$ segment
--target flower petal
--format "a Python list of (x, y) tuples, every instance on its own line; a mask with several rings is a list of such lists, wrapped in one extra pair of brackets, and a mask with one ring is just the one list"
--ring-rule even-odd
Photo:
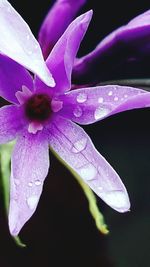
[(0, 144), (3, 144), (8, 142), (16, 138), (17, 133), (22, 129), (22, 113), (19, 107), (18, 107), (11, 105), (9, 106), (5, 106), (1, 108), (0, 109)]
[[(118, 74), (124, 77), (124, 74), (127, 78), (136, 76), (139, 69), (143, 73), (149, 70), (150, 54), (149, 35), (150, 37), (150, 10), (146, 12), (130, 21), (126, 26), (123, 26), (118, 29), (114, 31), (101, 41), (98, 45), (93, 51), (79, 59), (75, 60), (75, 65), (73, 69), (73, 83), (82, 83), (84, 84), (96, 82), (97, 83), (103, 80), (107, 80), (114, 79), (114, 76), (119, 75)], [(141, 66), (141, 62), (147, 63), (146, 68), (142, 69)], [(121, 71), (123, 67), (124, 72)]]
[(10, 196), (9, 219), (9, 226), (11, 234), (15, 236), (17, 235), (23, 226), (29, 219), (35, 211), (42, 191), (44, 179), (46, 178), (48, 172), (49, 164), (49, 159), (48, 144), (46, 136), (42, 132), (35, 135), (33, 134), (23, 133), (23, 135), (19, 137), (13, 152), (11, 166), (11, 181)]
[(9, 106), (5, 106), (1, 108), (0, 109), (0, 144), (6, 143), (16, 138), (16, 136), (23, 126), (23, 114), (21, 108), (16, 106), (10, 105)]
[(137, 108), (142, 108), (150, 106), (150, 93), (141, 89), (131, 87), (112, 85), (106, 86), (99, 86), (95, 87), (78, 89), (70, 91), (63, 95), (58, 97), (54, 100), (63, 103), (60, 111), (58, 111), (58, 114), (66, 118), (68, 118), (78, 123), (83, 124), (90, 124), (116, 113)]
[(98, 152), (93, 145), (90, 139), (83, 129), (71, 122), (64, 119), (60, 117), (57, 117), (56, 122), (52, 123), (49, 130), (50, 134), (49, 141), (52, 148), (70, 168), (86, 182), (98, 196), (102, 198), (106, 203), (114, 209), (120, 212), (124, 212), (129, 210), (130, 204), (126, 190), (123, 184), (118, 175), (109, 164)]
[(12, 59), (28, 69), (39, 76), (46, 84), (50, 86), (55, 86), (54, 81), (48, 69), (47, 68), (43, 58), (41, 50), (39, 45), (25, 21), (21, 17), (10, 4), (7, 0), (0, 0), (0, 32), (1, 36), (0, 41), (0, 53), (6, 55)]
[[(0, 55), (0, 96), (4, 98), (10, 102), (14, 103), (18, 103), (18, 101), (15, 95), (16, 92), (20, 90), (21, 90), (23, 85), (25, 86), (31, 90), (33, 90), (33, 80), (31, 76), (28, 71), (27, 71), (20, 65), (6, 56)], [(19, 80), (18, 78), (19, 76)]]
[(46, 59), (55, 44), (64, 32), (79, 10), (86, 1), (87, 0), (81, 0), (75, 1), (77, 0), (57, 0), (53, 6), (48, 13), (43, 22), (39, 32), (39, 42), (41, 46), (44, 57)]
[[(69, 26), (65, 32), (58, 41), (54, 47), (52, 51), (46, 61), (48, 67), (51, 71), (54, 77), (55, 77), (56, 85), (55, 90), (54, 88), (54, 93), (58, 94), (58, 93), (70, 90), (71, 84), (71, 78), (72, 68), (76, 54), (78, 50), (80, 43), (83, 38), (88, 26), (92, 16), (92, 11), (89, 11), (75, 19)], [(36, 88), (42, 88), (44, 89), (45, 87), (39, 79), (37, 79), (35, 84)]]

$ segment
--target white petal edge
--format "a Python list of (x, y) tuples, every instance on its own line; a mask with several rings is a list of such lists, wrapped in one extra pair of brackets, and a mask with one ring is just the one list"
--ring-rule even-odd
[(0, 37), (1, 35), (0, 42), (0, 53), (5, 55), (9, 57), (23, 66), (38, 76), (43, 82), (49, 86), (54, 87), (55, 83), (53, 78), (44, 61), (41, 49), (38, 42), (33, 35), (28, 25), (27, 24), (18, 13), (11, 5), (7, 0), (0, 0)]

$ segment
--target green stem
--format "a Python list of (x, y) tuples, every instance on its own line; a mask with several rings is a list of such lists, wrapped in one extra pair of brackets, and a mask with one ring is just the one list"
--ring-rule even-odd
[[(9, 205), (10, 184), (9, 180), (10, 176), (10, 166), (11, 154), (14, 144), (14, 142), (10, 142), (10, 143), (2, 145), (0, 145), (0, 167), (1, 176), (3, 191), (4, 202), (6, 214), (8, 215)], [(14, 239), (14, 240), (18, 246), (22, 247), (26, 247), (26, 245), (22, 243), (22, 242), (18, 236), (12, 238)]]

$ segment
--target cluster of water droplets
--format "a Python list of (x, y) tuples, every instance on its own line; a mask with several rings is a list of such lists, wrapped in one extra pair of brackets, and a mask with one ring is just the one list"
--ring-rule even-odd
[[(87, 159), (87, 163), (84, 164), (77, 167), (76, 166), (76, 170), (78, 174), (83, 180), (89, 184), (96, 194), (100, 196), (106, 203), (115, 209), (121, 212), (124, 212), (126, 208), (127, 202), (127, 197), (123, 189), (119, 186), (119, 189), (116, 188), (118, 187), (114, 181), (113, 180), (112, 176), (114, 175), (110, 170), (108, 166), (101, 167), (104, 165), (97, 166), (97, 164), (89, 161)], [(88, 144), (88, 140), (85, 136), (74, 143), (70, 151), (76, 154), (80, 153), (84, 155), (84, 150), (87, 148)]]
[[(101, 118), (105, 117), (110, 111), (110, 109), (104, 106), (106, 105), (103, 104), (104, 100), (103, 97), (99, 97), (98, 100), (98, 104), (99, 104), (97, 108), (95, 110), (93, 115), (95, 120), (99, 120)], [(82, 92), (78, 94), (76, 98), (77, 103), (81, 104), (85, 103), (88, 99), (88, 95), (84, 92)], [(76, 118), (82, 117), (83, 113), (82, 105), (77, 105), (74, 110), (73, 113)]]
[[(38, 202), (39, 198), (36, 194), (35, 192), (33, 195), (32, 191), (36, 192), (36, 188), (34, 187), (38, 187), (42, 185), (42, 182), (41, 181), (37, 179), (38, 180), (28, 182), (27, 185), (26, 196), (27, 194), (26, 201), (26, 202), (29, 208), (32, 210), (35, 208)], [(21, 184), (20, 180), (18, 179), (14, 179), (15, 184), (16, 186), (20, 186)], [(17, 198), (18, 198), (16, 194), (16, 200), (17, 202)]]

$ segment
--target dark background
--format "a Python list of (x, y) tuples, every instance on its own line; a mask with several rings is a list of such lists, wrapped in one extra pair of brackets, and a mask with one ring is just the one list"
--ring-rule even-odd
[[(72, 267), (78, 266), (85, 267), (150, 267), (150, 261), (150, 163), (150, 109), (147, 109), (125, 112), (106, 119), (96, 124), (84, 128), (92, 139), (95, 145), (100, 152), (110, 163), (120, 175), (128, 190), (131, 201), (131, 211), (125, 214), (120, 214), (113, 210), (98, 198), (98, 204), (104, 215), (110, 231), (109, 236), (104, 236), (99, 233), (88, 210), (88, 203), (82, 191), (71, 174), (51, 154), (51, 167), (50, 172), (46, 180), (43, 193), (36, 213), (24, 227), (20, 234), (21, 239), (27, 244), (27, 248), (23, 249), (17, 247), (9, 234), (3, 203), (2, 194), (0, 197), (0, 267), (40, 266), (47, 267), (57, 267), (61, 266)], [(106, 1), (90, 0), (83, 10), (84, 11), (92, 8), (94, 11), (94, 16), (88, 32), (81, 46), (80, 55), (86, 53), (95, 47), (100, 40), (113, 30), (126, 23), (132, 18), (150, 8), (150, 2), (148, 1), (113, 1), (113, 6), (110, 6), (111, 1)], [(52, 2), (47, 0), (37, 1), (21, 0), (10, 1), (30, 26), (34, 34), (37, 35), (38, 29), (49, 7)]]

